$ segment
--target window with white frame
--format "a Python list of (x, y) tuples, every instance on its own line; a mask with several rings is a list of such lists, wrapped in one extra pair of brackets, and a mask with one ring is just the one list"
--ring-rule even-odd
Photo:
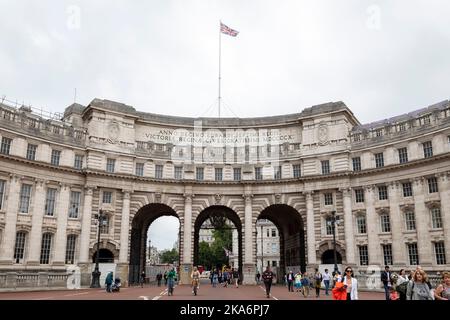
[(277, 180), (281, 179), (282, 175), (282, 171), (281, 166), (276, 166), (272, 169), (274, 169), (274, 179)]
[(397, 125), (397, 130), (398, 132), (402, 132), (406, 131), (406, 123), (404, 122)]
[(366, 224), (366, 219), (365, 215), (361, 215), (361, 214), (356, 217), (357, 229), (358, 234), (365, 234), (367, 233)]
[(326, 235), (333, 235), (333, 231), (335, 226), (333, 225), (335, 224), (333, 218), (334, 217), (327, 217), (325, 222), (326, 224)]
[(51, 164), (55, 166), (59, 166), (60, 162), (61, 152), (60, 150), (52, 150), (51, 157)]
[(277, 243), (272, 243), (272, 254), (274, 254), (278, 253), (278, 248)]
[(406, 147), (398, 149), (399, 161), (399, 163), (407, 163), (408, 161), (408, 152)]
[(428, 189), (429, 193), (434, 193), (438, 192), (438, 186), (437, 179), (436, 177), (432, 177), (427, 179), (428, 183)]
[(353, 140), (356, 142), (359, 142), (361, 139), (361, 134), (354, 134), (353, 136)]
[(183, 167), (181, 166), (175, 166), (174, 169), (174, 178), (177, 180), (181, 180), (183, 177)]
[(430, 116), (430, 115), (426, 115), (418, 119), (419, 120), (419, 124), (422, 125), (426, 125), (430, 124), (431, 121)]
[(233, 168), (233, 177), (234, 181), (240, 181), (241, 179), (241, 168)]
[(442, 228), (442, 221), (441, 212), (440, 208), (436, 207), (432, 207), (434, 208), (431, 208), (431, 212), (432, 228), (435, 229)]
[(424, 142), (423, 145), (424, 158), (428, 158), (433, 156), (433, 151), (432, 142), (430, 141), (426, 141), (428, 142)]
[(324, 205), (333, 205), (333, 194), (331, 193), (324, 193)]
[(413, 195), (412, 186), (411, 182), (407, 182), (402, 184), (403, 192), (403, 197), (411, 197)]
[(105, 204), (111, 204), (112, 202), (112, 192), (110, 191), (103, 191), (102, 203)]
[(255, 167), (255, 180), (262, 180), (263, 178), (262, 171), (262, 167)]
[(384, 167), (384, 157), (383, 153), (379, 153), (375, 154), (375, 160), (376, 168), (379, 168)]
[(418, 252), (417, 243), (412, 243), (407, 245), (408, 250), (408, 254), (409, 260), (410, 265), (419, 265), (419, 257)]
[(407, 230), (409, 231), (416, 230), (415, 217), (415, 215), (413, 211), (406, 211), (405, 214), (406, 231)]
[(75, 253), (76, 247), (77, 235), (71, 234), (67, 236), (66, 249), (65, 263), (68, 264), (74, 264), (75, 262)]
[(74, 160), (74, 168), (77, 169), (81, 170), (83, 166), (83, 155), (80, 155), (76, 154)]
[(108, 158), (107, 160), (106, 171), (110, 173), (114, 173), (115, 171), (115, 159)]
[(215, 168), (215, 181), (222, 181), (223, 179), (223, 168)]
[(141, 178), (144, 174), (144, 163), (136, 163), (135, 172), (136, 176), (141, 176)]
[(28, 213), (29, 209), (30, 200), (31, 196), (32, 185), (26, 184), (22, 184), (20, 194), (19, 213)]
[(0, 153), (7, 155), (11, 154), (10, 153), (11, 146), (12, 142), (12, 139), (4, 137), (2, 137), (0, 149)]
[(293, 165), (293, 177), (295, 178), (299, 178), (301, 175), (301, 168), (300, 164), (297, 164)]
[(79, 213), (81, 201), (81, 192), (77, 191), (71, 191), (70, 196), (69, 219), (70, 218), (77, 218), (79, 217)]
[(387, 186), (383, 185), (379, 186), (378, 187), (378, 192), (379, 200), (386, 200), (388, 199), (388, 195)]
[(377, 137), (381, 137), (383, 134), (383, 129), (376, 129), (375, 132), (375, 136)]
[(3, 209), (3, 200), (5, 192), (6, 181), (2, 180), (0, 180), (0, 210)]
[(329, 160), (324, 160), (322, 161), (321, 162), (322, 174), (329, 174), (330, 172), (330, 165)]
[(14, 250), (14, 259), (15, 263), (22, 263), (25, 255), (26, 234), (26, 233), (22, 231), (20, 231), (16, 233), (15, 247)]
[(362, 189), (357, 189), (353, 190), (355, 191), (355, 202), (358, 203), (363, 203), (364, 201), (364, 190)]
[(354, 157), (353, 159), (352, 157), (353, 171), (355, 171), (356, 172), (361, 171), (361, 158), (359, 157)]
[(368, 246), (366, 245), (362, 245), (358, 246), (359, 255), (360, 265), (368, 265), (368, 260), (369, 262), (368, 255)]
[(28, 144), (27, 149), (27, 151), (26, 156), (27, 160), (32, 160), (33, 162), (36, 158), (36, 155), (37, 145), (32, 144)]
[(204, 180), (204, 168), (202, 167), (197, 167), (196, 170), (196, 180), (200, 180), (198, 181)]
[(445, 265), (446, 263), (445, 247), (444, 242), (440, 241), (442, 242), (435, 242), (434, 244), (434, 248), (436, 260), (436, 264), (441, 265)]
[(382, 232), (386, 233), (391, 232), (390, 219), (389, 214), (385, 213), (381, 213), (383, 214), (380, 214), (381, 232)]
[(42, 236), (41, 246), (40, 263), (41, 264), (49, 264), (50, 260), (50, 256), (52, 243), (53, 235), (50, 233), (44, 233)]
[(385, 265), (392, 265), (393, 263), (392, 246), (391, 244), (384, 244), (383, 246), (382, 244), (384, 262)]
[(54, 216), (55, 206), (56, 199), (57, 189), (53, 188), (47, 188), (46, 196), (45, 209), (45, 215), (48, 216)]
[(107, 234), (109, 233), (110, 219), (109, 215), (106, 215), (99, 221), (100, 225), (100, 234)]
[(155, 178), (160, 179), (162, 179), (163, 175), (163, 165), (155, 165)]

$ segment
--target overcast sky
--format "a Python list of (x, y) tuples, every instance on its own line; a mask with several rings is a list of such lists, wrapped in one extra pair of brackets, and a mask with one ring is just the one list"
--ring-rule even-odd
[[(173, 0), (131, 1), (97, 0), (93, 1), (15, 0), (0, 0), (0, 96), (59, 113), (74, 101), (74, 88), (77, 88), (77, 102), (86, 105), (96, 97), (126, 103), (141, 111), (184, 116), (217, 116), (219, 19), (240, 33), (236, 38), (222, 34), (222, 95), (226, 106), (221, 115), (244, 117), (294, 113), (312, 105), (333, 101), (344, 101), (363, 124), (412, 111), (449, 98), (450, 60), (450, 0), (370, 0), (318, 1), (276, 0)], [(178, 235), (176, 230), (172, 240), (166, 244), (170, 248)]]

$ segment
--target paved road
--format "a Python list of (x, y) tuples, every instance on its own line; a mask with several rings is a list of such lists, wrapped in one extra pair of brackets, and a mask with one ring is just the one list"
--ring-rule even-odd
[[(174, 292), (174, 296), (167, 296), (167, 290), (163, 287), (152, 286), (121, 288), (120, 293), (107, 293), (103, 290), (97, 289), (88, 289), (57, 291), (23, 292), (16, 292), (0, 293), (0, 300), (269, 300), (332, 300), (331, 296), (325, 296), (323, 291), (318, 299), (315, 296), (315, 290), (310, 290), (310, 297), (304, 298), (299, 292), (288, 292), (287, 288), (281, 285), (272, 286), (272, 295), (270, 299), (266, 298), (264, 289), (262, 285), (248, 286), (240, 286), (237, 288), (230, 286), (226, 288), (220, 286), (213, 288), (206, 280), (201, 283), (197, 297), (193, 295), (190, 286), (184, 285), (176, 286)], [(370, 292), (359, 292), (359, 300), (384, 300), (384, 293)]]

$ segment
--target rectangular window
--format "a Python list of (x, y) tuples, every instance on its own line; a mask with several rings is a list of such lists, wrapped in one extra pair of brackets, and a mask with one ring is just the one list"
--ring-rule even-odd
[(11, 154), (10, 153), (10, 150), (12, 142), (12, 139), (6, 138), (7, 137), (2, 137), (0, 149), (0, 153), (7, 155)]
[(385, 266), (386, 265), (391, 265), (393, 264), (392, 249), (392, 245), (390, 244), (385, 244), (387, 245), (382, 245), (384, 261)]
[(271, 231), (272, 237), (276, 237), (276, 229), (272, 228)]
[(281, 179), (282, 175), (282, 171), (281, 166), (278, 166), (274, 167), (274, 179), (277, 180)]
[(14, 252), (14, 259), (15, 263), (21, 263), (23, 262), (25, 250), (26, 234), (25, 232), (17, 232), (16, 234), (16, 238)]
[(355, 134), (354, 133), (353, 138), (355, 142), (359, 142), (361, 139), (361, 134)]
[(389, 214), (381, 214), (380, 217), (381, 228), (381, 232), (382, 232), (386, 233), (391, 232), (390, 221), (390, 219)]
[(74, 264), (75, 262), (74, 257), (75, 259), (75, 253), (77, 236), (72, 234), (67, 236), (66, 251), (65, 263), (68, 264)]
[(41, 246), (40, 264), (49, 264), (51, 248), (52, 240), (52, 234), (50, 233), (44, 233), (42, 237)]
[(267, 227), (266, 232), (267, 237), (268, 239), (270, 235), (270, 231)]
[(108, 234), (109, 232), (109, 224), (110, 220), (109, 216), (106, 216), (98, 222), (100, 222), (100, 230), (99, 228), (100, 234)]
[(414, 212), (410, 211), (406, 211), (405, 214), (406, 230), (410, 231), (415, 230), (416, 230), (415, 220), (415, 216)]
[(412, 184), (409, 182), (407, 182), (402, 184), (403, 190), (403, 197), (411, 197), (413, 195), (412, 188)]
[(362, 246), (358, 246), (359, 251), (359, 255), (360, 265), (368, 265), (368, 246), (366, 245), (360, 245)]
[(183, 179), (183, 167), (181, 166), (175, 166), (174, 171), (174, 177), (176, 180), (180, 180)]
[(141, 178), (144, 174), (144, 163), (136, 163), (135, 172), (136, 176), (141, 176)]
[(433, 208), (431, 209), (432, 227), (433, 229), (437, 229), (442, 228), (442, 223), (441, 212), (440, 208)]
[(2, 180), (0, 180), (0, 211), (3, 207), (3, 201), (5, 190), (6, 181)]
[(222, 181), (223, 179), (223, 168), (215, 168), (215, 181)]
[(359, 157), (354, 157), (356, 158), (352, 158), (353, 167), (353, 171), (357, 172), (360, 171), (361, 171), (361, 158)]
[(358, 234), (365, 234), (367, 233), (366, 226), (366, 217), (363, 215), (359, 215), (356, 217), (357, 227)]
[(54, 212), (56, 199), (57, 189), (52, 188), (48, 188), (47, 191), (46, 196), (45, 211), (45, 215), (50, 216), (54, 216)]
[(277, 267), (277, 261), (273, 260), (275, 261), (272, 261), (272, 267)]
[(293, 166), (293, 177), (295, 178), (299, 178), (301, 175), (301, 166), (298, 164), (294, 165)]
[(325, 193), (324, 196), (324, 205), (333, 205), (333, 194), (331, 193)]
[(384, 157), (383, 153), (379, 153), (375, 154), (375, 160), (376, 168), (379, 168), (384, 167)]
[(204, 169), (203, 167), (200, 167), (196, 168), (196, 180), (200, 180), (198, 181), (204, 180)]
[(408, 155), (407, 148), (406, 147), (398, 149), (399, 161), (399, 163), (407, 163), (408, 161)]
[(327, 217), (326, 220), (326, 234), (329, 235), (333, 235), (334, 225), (333, 218), (331, 217)]
[(329, 160), (323, 160), (325, 161), (321, 161), (322, 173), (323, 174), (329, 174), (330, 172), (330, 165)]
[(446, 263), (446, 259), (444, 242), (435, 242), (434, 245), (435, 254), (436, 258), (436, 264), (441, 265), (445, 265)]
[(403, 132), (406, 131), (406, 123), (400, 123), (398, 126), (398, 130), (399, 132)]
[(75, 155), (74, 162), (74, 168), (77, 169), (81, 170), (83, 166), (83, 155)]
[(107, 160), (106, 171), (110, 173), (114, 173), (115, 171), (115, 159), (112, 159), (108, 158)]
[(375, 132), (375, 136), (377, 137), (381, 137), (383, 134), (383, 129), (376, 129)]
[(418, 244), (414, 243), (412, 244), (408, 244), (408, 251), (409, 261), (410, 265), (419, 265), (419, 259), (417, 245)]
[(52, 150), (51, 157), (51, 164), (55, 166), (59, 166), (60, 163), (61, 151), (57, 150)]
[(112, 192), (110, 191), (103, 191), (102, 203), (107, 204), (111, 204), (112, 202)]
[(27, 148), (27, 152), (26, 157), (29, 161), (30, 160), (34, 161), (36, 159), (36, 155), (37, 145), (29, 144), (28, 144)]
[(155, 178), (160, 179), (164, 178), (163, 177), (163, 165), (155, 165)]
[(78, 218), (81, 201), (81, 192), (75, 191), (71, 191), (70, 196), (69, 219), (70, 218)]
[(379, 200), (386, 200), (388, 199), (388, 195), (387, 186), (378, 186), (378, 190)]
[(428, 178), (428, 187), (429, 193), (434, 193), (438, 192), (438, 185), (437, 180), (434, 176), (433, 178)]
[(433, 151), (432, 142), (430, 141), (426, 141), (428, 142), (424, 142), (423, 145), (424, 158), (428, 158), (433, 156)]
[(234, 181), (240, 181), (241, 179), (241, 168), (233, 168), (233, 177)]
[(363, 203), (364, 201), (364, 190), (362, 189), (357, 189), (353, 190), (355, 191), (355, 202), (358, 203)]
[(262, 167), (255, 167), (255, 179), (257, 180), (261, 180), (263, 179), (262, 172)]
[(20, 197), (19, 212), (22, 213), (28, 213), (30, 200), (31, 196), (32, 185), (24, 184), (22, 184), (20, 193)]
[(420, 118), (419, 117), (419, 121), (420, 125), (426, 125), (430, 124), (431, 120), (430, 122), (430, 115), (425, 115), (427, 116), (424, 116)]

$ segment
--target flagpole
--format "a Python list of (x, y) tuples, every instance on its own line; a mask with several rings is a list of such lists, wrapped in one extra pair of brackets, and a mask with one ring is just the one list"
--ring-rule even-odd
[(221, 22), (220, 20), (219, 31), (219, 75), (218, 79), (219, 83), (218, 92), (218, 116), (220, 119), (221, 113), (221, 32)]

